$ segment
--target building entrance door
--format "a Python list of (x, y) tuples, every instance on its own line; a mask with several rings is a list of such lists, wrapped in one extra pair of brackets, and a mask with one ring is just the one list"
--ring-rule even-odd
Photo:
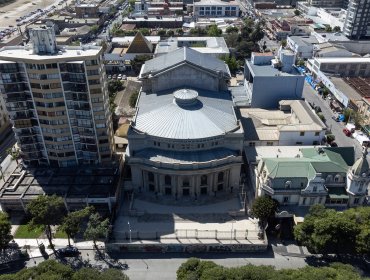
[(165, 190), (165, 194), (167, 195), (171, 195), (172, 193), (172, 189), (170, 187), (166, 187)]
[(189, 196), (190, 194), (190, 189), (188, 188), (184, 188), (183, 191), (183, 196)]
[(201, 187), (201, 195), (206, 195), (207, 193), (207, 187)]

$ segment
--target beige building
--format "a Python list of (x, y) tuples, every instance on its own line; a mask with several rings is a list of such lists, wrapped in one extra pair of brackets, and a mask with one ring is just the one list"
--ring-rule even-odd
[(102, 60), (103, 51), (101, 47), (93, 46), (71, 47), (58, 48), (55, 41), (54, 29), (50, 26), (42, 26), (30, 31), (31, 45), (19, 47), (5, 47), (0, 50), (0, 90), (3, 95), (21, 153), (25, 165), (32, 166), (46, 165), (58, 167), (72, 166), (82, 164), (97, 164), (111, 161), (114, 145), (111, 116), (109, 107), (105, 69)]
[(325, 135), (326, 126), (312, 110), (308, 104), (302, 100), (281, 100), (279, 103), (279, 110), (271, 110), (256, 108), (240, 108), (240, 119), (242, 123), (245, 135), (244, 140), (245, 146), (284, 146), (307, 145), (320, 145)]

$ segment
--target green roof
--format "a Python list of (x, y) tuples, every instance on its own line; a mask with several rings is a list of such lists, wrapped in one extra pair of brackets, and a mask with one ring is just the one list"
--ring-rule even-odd
[(303, 157), (299, 158), (265, 158), (264, 162), (271, 178), (306, 178), (311, 179), (315, 177), (317, 173), (340, 173), (347, 172), (349, 166), (353, 165), (354, 157), (354, 147), (342, 147), (340, 148), (302, 148), (301, 150)]

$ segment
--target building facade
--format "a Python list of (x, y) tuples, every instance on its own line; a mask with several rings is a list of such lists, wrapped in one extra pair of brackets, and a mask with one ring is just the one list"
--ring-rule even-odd
[(354, 163), (354, 151), (353, 147), (344, 147), (340, 148), (311, 148), (301, 149), (301, 154), (293, 158), (265, 158), (260, 161), (256, 173), (256, 196), (269, 196), (277, 200), (281, 205), (286, 206), (300, 207), (309, 206), (316, 204), (322, 204), (328, 206), (358, 206), (364, 203), (368, 190), (370, 179), (369, 166), (366, 158), (367, 150), (365, 149), (363, 156)]
[(289, 100), (293, 100), (300, 99), (302, 95), (304, 83), (304, 76), (300, 74), (294, 66), (296, 58), (293, 52), (289, 50), (281, 49), (276, 57), (273, 53), (252, 53), (251, 61), (246, 59), (244, 71), (244, 88), (251, 101), (251, 107), (256, 108), (261, 108), (265, 109), (278, 108), (280, 100), (284, 99)]
[(238, 190), (242, 159), (243, 135), (242, 128), (236, 118), (230, 94), (227, 90), (227, 85), (230, 78), (230, 73), (226, 64), (222, 61), (197, 52), (188, 48), (182, 48), (148, 61), (143, 66), (139, 77), (143, 84), (137, 104), (137, 111), (128, 133), (128, 147), (126, 151), (126, 161), (130, 166), (132, 177), (132, 188), (137, 191), (153, 192), (158, 194), (172, 196), (176, 199), (185, 196), (197, 197), (201, 195), (215, 195), (221, 192), (232, 192)]
[(346, 18), (344, 24), (343, 32), (347, 37), (355, 39), (368, 38), (370, 35), (370, 1), (366, 0), (350, 0), (348, 5), (348, 9)]
[(20, 47), (5, 47), (0, 50), (0, 89), (3, 95), (24, 164), (32, 166), (46, 165), (58, 167), (63, 167), (84, 164), (97, 164), (111, 161), (111, 157), (114, 149), (112, 123), (109, 108), (105, 69), (102, 63), (102, 48), (93, 46), (79, 47), (69, 47), (57, 48), (53, 26), (42, 26), (30, 31), (31, 45)]
[(238, 2), (234, 1), (211, 0), (201, 0), (199, 1), (194, 1), (193, 7), (194, 11), (194, 16), (197, 17), (238, 17), (239, 15), (239, 10), (240, 10)]

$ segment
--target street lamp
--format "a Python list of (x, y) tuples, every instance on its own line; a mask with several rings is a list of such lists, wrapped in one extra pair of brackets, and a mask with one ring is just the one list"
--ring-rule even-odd
[(131, 228), (130, 223), (128, 220), (129, 232), (129, 236), (130, 244), (132, 241), (131, 232)]

